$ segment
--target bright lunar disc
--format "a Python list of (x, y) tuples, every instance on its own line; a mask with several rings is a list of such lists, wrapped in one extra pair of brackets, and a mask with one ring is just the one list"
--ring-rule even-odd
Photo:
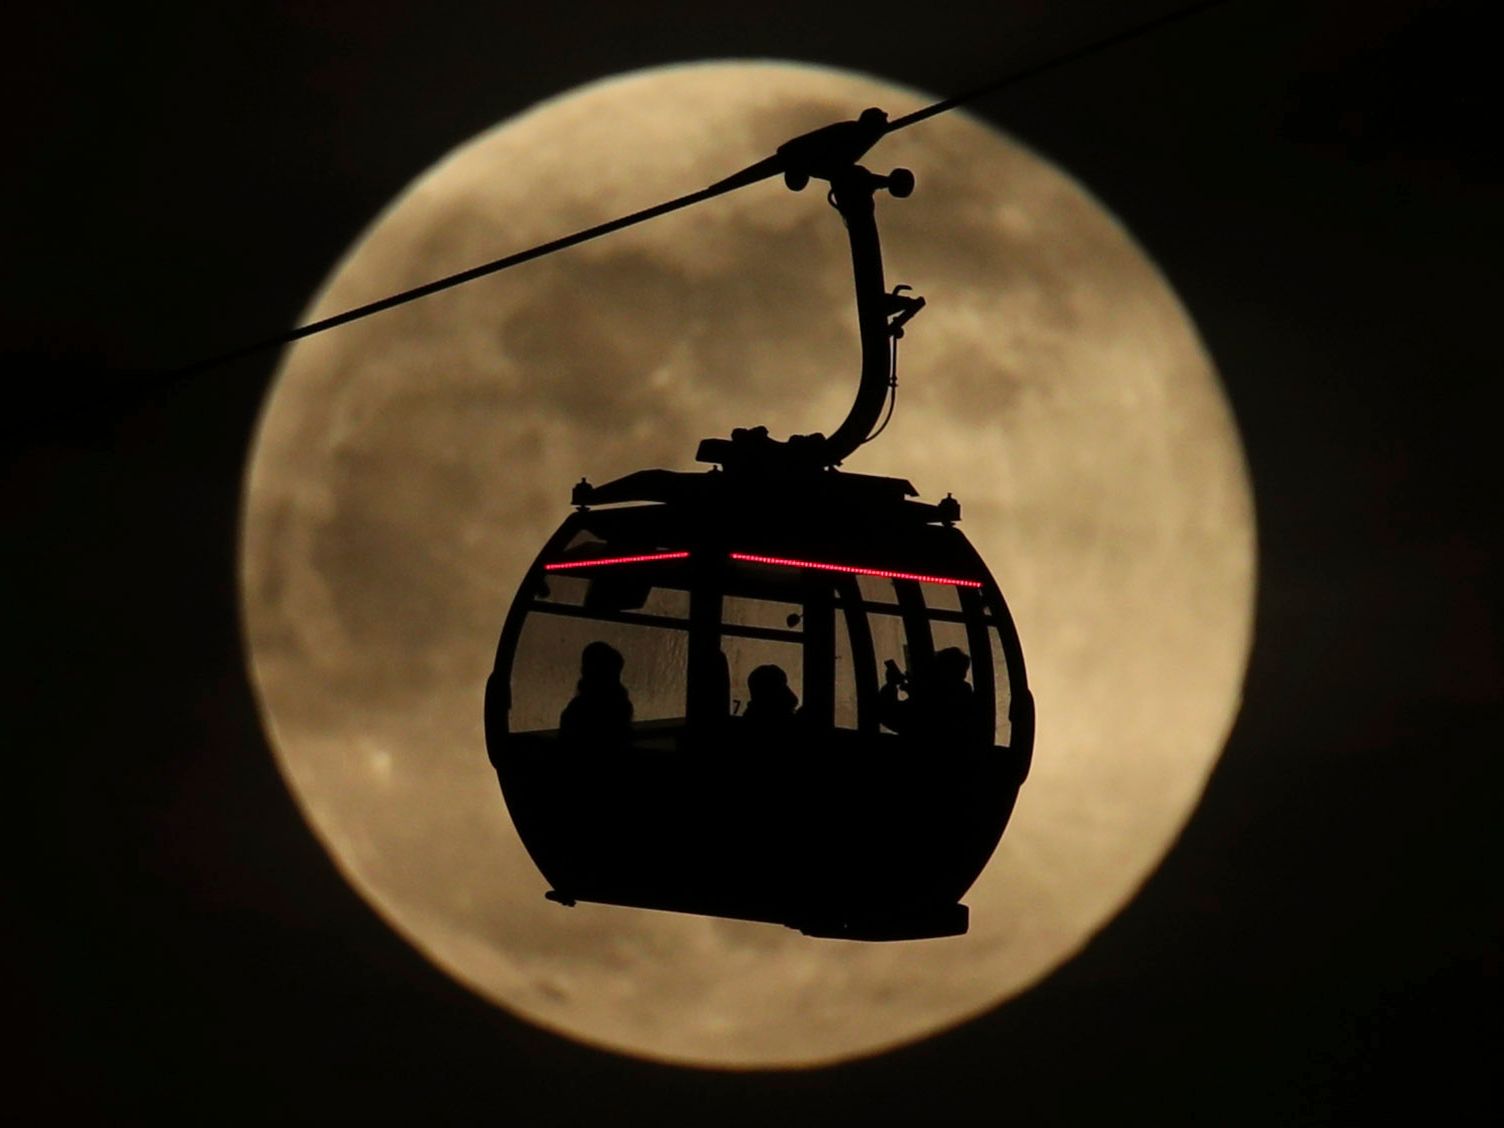
[[(1254, 562), (1250, 493), (1235, 427), (1212, 365), (1164, 278), (1104, 208), (1060, 170), (979, 121), (953, 112), (887, 138), (865, 159), (878, 172), (905, 165), (919, 180), (911, 199), (877, 198), (889, 284), (910, 283), (929, 303), (903, 339), (897, 412), (887, 432), (848, 461), (849, 470), (910, 478), (928, 501), (955, 491), (966, 531), (998, 579), (1016, 617), (1040, 717), (1034, 766), (1002, 845), (970, 894), (971, 932), (960, 938), (882, 944), (811, 939), (777, 926), (596, 906), (553, 905), (512, 827), (483, 743), (482, 695), (503, 618), (530, 560), (568, 512), (569, 486), (652, 466), (691, 470), (697, 440), (763, 422), (777, 435), (835, 428), (855, 392), (859, 355), (846, 234), (818, 184), (796, 195), (775, 180), (299, 343), (278, 372), (254, 443), (245, 498), (242, 580), (250, 664), (274, 753), (308, 820), (345, 875), (392, 927), (448, 973), (516, 1015), (595, 1046), (676, 1063), (744, 1068), (817, 1065), (902, 1045), (986, 1011), (1058, 967), (1133, 896), (1193, 810), (1235, 714), (1250, 641)], [(545, 103), (457, 148), (402, 192), (337, 266), (307, 317), (324, 316), (714, 182), (805, 131), (879, 105), (896, 117), (931, 99), (843, 71), (760, 63), (667, 67), (598, 83)]]

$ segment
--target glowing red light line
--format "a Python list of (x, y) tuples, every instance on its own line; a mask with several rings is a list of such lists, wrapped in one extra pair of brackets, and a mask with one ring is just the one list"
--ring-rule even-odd
[(671, 560), (687, 559), (690, 554), (687, 550), (662, 553), (555, 562), (544, 565), (544, 571), (556, 571), (570, 569)]
[[(734, 552), (729, 554), (731, 559), (741, 562), (788, 567), (797, 567), (844, 574), (865, 575), (880, 578), (942, 584), (971, 588), (981, 588), (983, 583), (975, 580), (816, 561)], [(687, 550), (661, 553), (564, 561), (545, 564), (544, 571), (552, 571), (685, 559), (691, 555)]]
[(981, 581), (856, 566), (733, 552), (729, 554), (731, 559), (744, 562), (781, 566), (806, 568), (848, 574), (865, 575), (881, 578), (945, 584), (978, 589), (983, 586)]

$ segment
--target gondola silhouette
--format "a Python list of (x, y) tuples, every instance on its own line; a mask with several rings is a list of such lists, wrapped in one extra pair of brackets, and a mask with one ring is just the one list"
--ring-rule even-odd
[[(837, 431), (775, 441), (761, 426), (702, 441), (696, 454), (706, 473), (644, 470), (596, 487), (583, 480), (573, 490), (575, 509), (533, 562), (506, 617), (485, 694), (485, 741), (515, 826), (557, 901), (570, 906), (581, 900), (783, 923), (812, 935), (860, 939), (909, 939), (965, 933), (969, 920), (963, 897), (1000, 841), (1031, 763), (1035, 721), (1019, 640), (999, 587), (958, 528), (958, 502), (921, 503), (905, 480), (840, 472), (841, 461), (887, 426), (878, 419), (896, 386), (896, 342), (925, 301), (885, 287), (873, 198), (879, 189), (906, 198), (916, 183), (907, 169), (877, 176), (856, 163), (885, 135), (1229, 3), (1201, 0), (1045, 59), (892, 120), (879, 108), (793, 139), (767, 158), (704, 188), (231, 349), (164, 374), (171, 382), (353, 322), (778, 176), (795, 192), (820, 179), (849, 230), (863, 363), (855, 402)], [(757, 706), (757, 681), (793, 696), (782, 710)]]
[(528, 570), (502, 628), (484, 703), (487, 747), (516, 830), (559, 903), (584, 901), (780, 923), (814, 936), (875, 940), (964, 934), (969, 918), (961, 899), (995, 852), (1030, 766), (1035, 720), (1020, 644), (1002, 591), (958, 527), (961, 506), (952, 497), (928, 504), (902, 479), (843, 472), (837, 466), (873, 435), (896, 384), (896, 345), (924, 300), (885, 285), (874, 203), (878, 191), (905, 198), (915, 186), (907, 169), (880, 176), (855, 163), (890, 126), (880, 109), (795, 139), (733, 180), (747, 183), (777, 172), (794, 191), (820, 179), (845, 223), (851, 247), (862, 357), (858, 393), (837, 431), (775, 440), (760, 426), (701, 441), (696, 456), (705, 472), (646, 469), (600, 485), (576, 484), (570, 513)]
[[(924, 300), (885, 286), (873, 198), (879, 189), (906, 198), (915, 180), (904, 168), (879, 177), (856, 163), (881, 137), (1217, 7), (1229, 0), (1202, 0), (1046, 59), (890, 121), (878, 108), (791, 140), (769, 157), (702, 189), (200, 360), (168, 375), (174, 380), (350, 323), (780, 175), (792, 191), (822, 179), (849, 232), (863, 361), (855, 402), (837, 431), (774, 441), (761, 426), (702, 441), (696, 456), (707, 472), (640, 471), (597, 487), (583, 480), (573, 490), (575, 509), (533, 562), (506, 617), (485, 694), (486, 745), (518, 833), (552, 889), (546, 895), (568, 906), (581, 900), (783, 923), (812, 935), (858, 939), (909, 939), (965, 933), (969, 914), (960, 902), (1001, 839), (1031, 763), (1035, 717), (1017, 633), (996, 580), (958, 529), (958, 502), (919, 503), (908, 481), (838, 471), (841, 461), (887, 426), (877, 421), (896, 386), (896, 343)], [(783, 706), (758, 702), (758, 683), (782, 696)]]

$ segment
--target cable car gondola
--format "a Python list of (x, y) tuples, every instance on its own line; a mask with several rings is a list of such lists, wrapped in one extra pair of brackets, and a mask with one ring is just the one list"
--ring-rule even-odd
[(907, 480), (840, 471), (840, 462), (872, 435), (896, 381), (896, 342), (924, 300), (885, 286), (874, 208), (876, 191), (907, 197), (915, 181), (905, 169), (879, 177), (855, 163), (887, 127), (886, 115), (873, 111), (789, 142), (774, 158), (792, 190), (820, 178), (848, 228), (855, 280), (863, 366), (854, 407), (836, 433), (776, 441), (758, 427), (699, 444), (703, 472), (640, 471), (598, 486), (576, 485), (572, 512), (535, 558), (505, 620), (484, 701), (487, 748), (516, 829), (559, 903), (583, 901), (782, 923), (810, 935), (856, 939), (908, 939), (965, 933), (969, 914), (961, 901), (1000, 841), (1030, 764), (1035, 720), (1018, 638), (1000, 588), (959, 528), (957, 501), (920, 502)]

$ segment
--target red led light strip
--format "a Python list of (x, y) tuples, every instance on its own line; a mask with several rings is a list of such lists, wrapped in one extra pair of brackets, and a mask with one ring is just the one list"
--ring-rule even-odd
[(663, 553), (603, 558), (550, 563), (544, 565), (544, 571), (556, 571), (568, 569), (672, 560), (686, 559), (691, 555), (687, 550)]
[(729, 554), (731, 559), (744, 562), (781, 566), (805, 568), (849, 574), (866, 575), (881, 578), (944, 584), (970, 588), (980, 588), (984, 585), (979, 581), (863, 567), (733, 552)]
[[(741, 562), (789, 567), (797, 567), (846, 574), (865, 575), (881, 578), (943, 584), (979, 589), (983, 586), (980, 581), (933, 575), (753, 554), (733, 552), (729, 554), (731, 559)], [(543, 565), (546, 572), (592, 567), (687, 559), (691, 555), (687, 550), (662, 553), (555, 562)]]

